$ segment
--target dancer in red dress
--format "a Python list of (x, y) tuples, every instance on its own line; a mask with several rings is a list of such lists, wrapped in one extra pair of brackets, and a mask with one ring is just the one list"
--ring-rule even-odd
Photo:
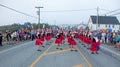
[(97, 49), (96, 54), (97, 52), (97, 55), (100, 48), (100, 43), (101, 45), (100, 40), (100, 38), (99, 40), (96, 36), (95, 38), (97, 45)]
[(61, 48), (62, 42), (60, 37), (62, 36), (58, 33), (57, 32), (55, 43), (57, 46), (56, 50), (57, 49), (58, 49), (62, 50), (62, 46)]
[(40, 48), (42, 46), (42, 42), (40, 38), (41, 38), (40, 32), (39, 34), (38, 32), (36, 40), (35, 45), (38, 46), (38, 50), (36, 51), (41, 51)]
[(92, 40), (90, 51), (91, 49), (91, 54), (98, 53), (97, 50), (98, 52), (97, 46), (98, 46), (94, 37)]
[(67, 38), (68, 42), (68, 46), (69, 44), (70, 46), (71, 36), (70, 32), (72, 31), (68, 31)]
[(74, 35), (73, 33), (70, 37), (70, 47), (72, 52), (73, 50), (77, 51), (76, 46), (77, 48), (76, 43), (76, 42), (74, 38), (75, 38)]
[(46, 35), (45, 40), (46, 38), (46, 45), (50, 45), (51, 36), (50, 33), (47, 32)]
[(45, 35), (44, 33), (41, 33), (41, 38), (40, 38), (42, 43), (42, 47), (46, 47), (44, 45), (45, 37), (44, 39)]
[(61, 43), (64, 44), (65, 44), (65, 35), (63, 30), (61, 30), (60, 35)]

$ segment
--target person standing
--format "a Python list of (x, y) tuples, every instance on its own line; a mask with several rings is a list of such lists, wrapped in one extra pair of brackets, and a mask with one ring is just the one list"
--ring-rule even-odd
[(43, 43), (42, 44), (41, 38), (41, 34), (38, 32), (37, 32), (35, 45), (38, 46), (38, 50), (36, 51), (41, 51), (41, 49), (40, 49)]
[(61, 37), (60, 33), (57, 33), (55, 43), (57, 45), (56, 49), (58, 49), (62, 50), (62, 46), (61, 48), (62, 43), (61, 38), (59, 37)]
[(0, 46), (2, 46), (2, 36), (3, 38), (1, 31), (0, 33)]
[(32, 42), (35, 38), (35, 32), (34, 28), (32, 28), (31, 32), (31, 36)]
[(106, 33), (104, 32), (102, 32), (101, 36), (102, 34), (102, 43), (105, 44), (105, 39)]
[(91, 54), (97, 53), (98, 55), (97, 49), (98, 51), (97, 46), (97, 44), (95, 38), (93, 38), (92, 41), (90, 51), (91, 49)]
[(77, 48), (75, 39), (74, 38), (74, 34), (72, 34), (70, 38), (71, 38), (70, 43), (71, 52), (72, 51), (76, 51), (77, 53), (77, 49), (75, 48)]

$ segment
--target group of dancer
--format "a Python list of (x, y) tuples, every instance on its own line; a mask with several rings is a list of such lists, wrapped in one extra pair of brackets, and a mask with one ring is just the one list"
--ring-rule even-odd
[(71, 51), (75, 50), (76, 51), (78, 50), (74, 49), (76, 46), (76, 42), (74, 38), (75, 36), (72, 30), (68, 31), (67, 36), (66, 34), (63, 30), (61, 30), (57, 33), (55, 43), (57, 46), (56, 50), (57, 49), (63, 50), (62, 49), (62, 47), (61, 46), (67, 42), (65, 42), (66, 40), (66, 36), (67, 38), (67, 40), (69, 45), (71, 49)]
[[(38, 50), (37, 51), (41, 51), (41, 47), (45, 47), (45, 43), (46, 43), (46, 45), (50, 45), (50, 40), (51, 40), (52, 36), (51, 36), (51, 31), (50, 30), (44, 31), (43, 30), (38, 30), (36, 35), (36, 42), (35, 42), (36, 46), (38, 46)], [(46, 42), (45, 42), (46, 41)]]
[[(76, 47), (77, 49), (77, 43), (75, 39), (76, 35), (76, 34), (73, 30), (69, 30), (67, 33), (62, 29), (61, 29), (57, 32), (56, 37), (56, 38), (54, 42), (56, 45), (56, 49), (64, 50), (62, 49), (62, 45), (67, 44), (68, 44), (72, 52), (73, 51), (77, 51)], [(92, 33), (88, 31), (88, 32), (81, 31), (77, 33), (79, 34), (77, 35), (79, 40), (83, 45), (84, 43), (85, 48), (86, 46), (88, 50), (89, 48), (91, 52), (91, 54), (97, 53), (95, 54), (98, 54), (98, 51), (100, 47), (100, 40), (96, 37), (91, 34)], [(48, 29), (48, 31), (44, 32), (46, 31), (39, 32), (41, 31), (37, 32), (36, 44), (38, 47), (38, 51), (42, 51), (39, 49), (42, 47), (46, 47), (44, 45), (46, 40), (46, 44), (48, 45), (49, 44), (50, 46), (50, 43), (49, 43), (52, 37), (51, 35), (52, 31), (51, 33)]]
[(78, 37), (82, 44), (83, 45), (85, 45), (83, 46), (88, 48), (86, 49), (90, 49), (91, 53), (92, 54), (96, 53), (97, 55), (100, 48), (100, 39), (97, 38), (99, 37), (94, 36), (94, 34), (88, 31), (87, 32), (83, 31), (82, 31), (80, 32), (79, 33), (79, 37)]

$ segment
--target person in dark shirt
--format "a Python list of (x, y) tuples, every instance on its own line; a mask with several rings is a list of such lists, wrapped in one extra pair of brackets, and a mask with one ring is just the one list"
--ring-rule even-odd
[(2, 46), (2, 36), (3, 38), (1, 31), (0, 33), (0, 46)]

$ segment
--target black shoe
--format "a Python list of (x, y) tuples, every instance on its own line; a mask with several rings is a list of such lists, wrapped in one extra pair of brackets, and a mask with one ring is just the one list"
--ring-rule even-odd
[(46, 46), (41, 46), (44, 47)]
[(71, 51), (73, 51), (72, 48)]
[(88, 47), (87, 49), (89, 49)]
[(62, 50), (62, 48), (59, 49)]
[(94, 54), (94, 52), (91, 52), (91, 54)]
[(86, 47), (85, 45), (84, 47)]
[(58, 49), (60, 48), (55, 48)]
[(41, 52), (41, 50), (40, 49), (36, 50)]
[(96, 54), (99, 54), (97, 51)]
[(77, 50), (74, 51), (77, 52)]

